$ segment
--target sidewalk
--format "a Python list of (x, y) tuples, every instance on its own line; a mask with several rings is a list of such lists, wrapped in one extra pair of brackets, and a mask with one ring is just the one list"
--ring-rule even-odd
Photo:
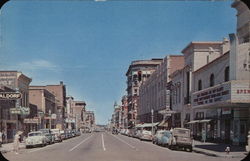
[(225, 150), (228, 145), (229, 144), (224, 144), (222, 143), (218, 144), (218, 143), (202, 142), (195, 140), (194, 143), (193, 151), (199, 153), (200, 153), (211, 156), (218, 157), (227, 157), (238, 158), (242, 158), (246, 157), (246, 153), (245, 147), (241, 147), (237, 146), (229, 145), (230, 149), (230, 153), (228, 154), (226, 154)]
[[(2, 144), (2, 148), (1, 146), (0, 149), (1, 153), (5, 153), (13, 151), (14, 147), (13, 148), (13, 143), (5, 143), (7, 144)], [(19, 149), (21, 149), (25, 148), (25, 143), (23, 142), (22, 141), (19, 145)]]

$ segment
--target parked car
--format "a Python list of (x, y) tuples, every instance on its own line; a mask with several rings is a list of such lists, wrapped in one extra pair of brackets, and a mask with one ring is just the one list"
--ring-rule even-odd
[(189, 149), (189, 151), (192, 151), (192, 141), (193, 141), (191, 137), (190, 130), (185, 128), (174, 128), (172, 132), (172, 135), (170, 143), (169, 148), (172, 149), (184, 148), (185, 150)]
[(136, 133), (136, 128), (131, 128), (133, 129), (130, 129), (129, 137), (135, 137)]
[(45, 136), (47, 139), (46, 138), (47, 144), (51, 144), (55, 143), (55, 135), (50, 133), (46, 133)]
[(52, 134), (50, 130), (51, 129), (40, 129), (39, 131), (43, 133), (45, 135), (47, 144), (51, 144), (55, 142), (55, 135)]
[(45, 136), (42, 132), (38, 131), (34, 131), (36, 132), (32, 132), (28, 133), (28, 136), (25, 141), (26, 147), (26, 148), (38, 146), (45, 146), (46, 144), (46, 138)]
[(169, 146), (170, 144), (171, 139), (172, 137), (172, 133), (169, 131), (163, 131), (161, 135), (157, 141), (159, 145), (165, 146)]
[(155, 135), (152, 136), (152, 143), (155, 144), (159, 144), (159, 141), (162, 136), (163, 136), (164, 130), (160, 130), (158, 131), (157, 131)]
[(142, 140), (147, 140), (152, 141), (152, 132), (147, 130), (142, 130), (139, 136), (139, 139)]
[(64, 140), (66, 139), (66, 136), (64, 130), (62, 130), (60, 131), (61, 139)]
[(112, 135), (113, 134), (117, 135), (118, 134), (118, 130), (117, 129), (113, 129), (112, 131)]
[(51, 129), (51, 133), (54, 134), (55, 134), (55, 142), (62, 142), (62, 137), (61, 136), (60, 129)]
[(141, 134), (141, 130), (139, 129), (137, 129), (135, 133), (135, 136), (134, 137), (139, 139), (139, 138)]
[(76, 136), (80, 136), (81, 134), (81, 133), (78, 129), (76, 132)]

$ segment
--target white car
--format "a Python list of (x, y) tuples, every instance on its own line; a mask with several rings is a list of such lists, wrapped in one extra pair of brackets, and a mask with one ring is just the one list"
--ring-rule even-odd
[(59, 129), (51, 129), (51, 133), (54, 134), (55, 134), (55, 141), (58, 142), (62, 142), (62, 139), (61, 134)]
[(142, 140), (147, 140), (152, 141), (152, 135), (151, 131), (146, 130), (142, 130), (139, 136), (139, 139)]
[(38, 146), (45, 146), (46, 144), (46, 138), (45, 136), (42, 132), (38, 131), (34, 131), (36, 132), (32, 132), (28, 133), (28, 136), (25, 141), (26, 145), (26, 148)]

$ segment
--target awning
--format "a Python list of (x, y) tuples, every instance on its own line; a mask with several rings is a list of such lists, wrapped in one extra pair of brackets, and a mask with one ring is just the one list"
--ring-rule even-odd
[(211, 121), (211, 119), (203, 119), (205, 120), (200, 120), (200, 123), (206, 123)]
[(206, 119), (202, 120), (193, 120), (187, 123), (188, 124), (201, 123), (207, 123), (211, 121), (211, 119)]
[(150, 123), (138, 124), (134, 127), (139, 128), (150, 127), (155, 126), (159, 124), (159, 122), (155, 122), (157, 123), (152, 123), (154, 124)]
[(157, 125), (157, 126), (162, 127), (168, 127), (168, 122), (164, 120), (162, 122)]
[(198, 123), (201, 121), (199, 120), (193, 120), (189, 122), (186, 124), (191, 124)]

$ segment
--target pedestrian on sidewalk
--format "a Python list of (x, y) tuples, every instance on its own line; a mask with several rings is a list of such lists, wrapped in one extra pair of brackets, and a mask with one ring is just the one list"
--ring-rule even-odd
[(230, 152), (230, 146), (227, 146), (225, 150), (225, 151), (228, 155)]
[(18, 154), (20, 141), (20, 136), (22, 133), (23, 132), (19, 131), (15, 134), (14, 139), (14, 143), (13, 144), (14, 148), (14, 152), (17, 154)]

